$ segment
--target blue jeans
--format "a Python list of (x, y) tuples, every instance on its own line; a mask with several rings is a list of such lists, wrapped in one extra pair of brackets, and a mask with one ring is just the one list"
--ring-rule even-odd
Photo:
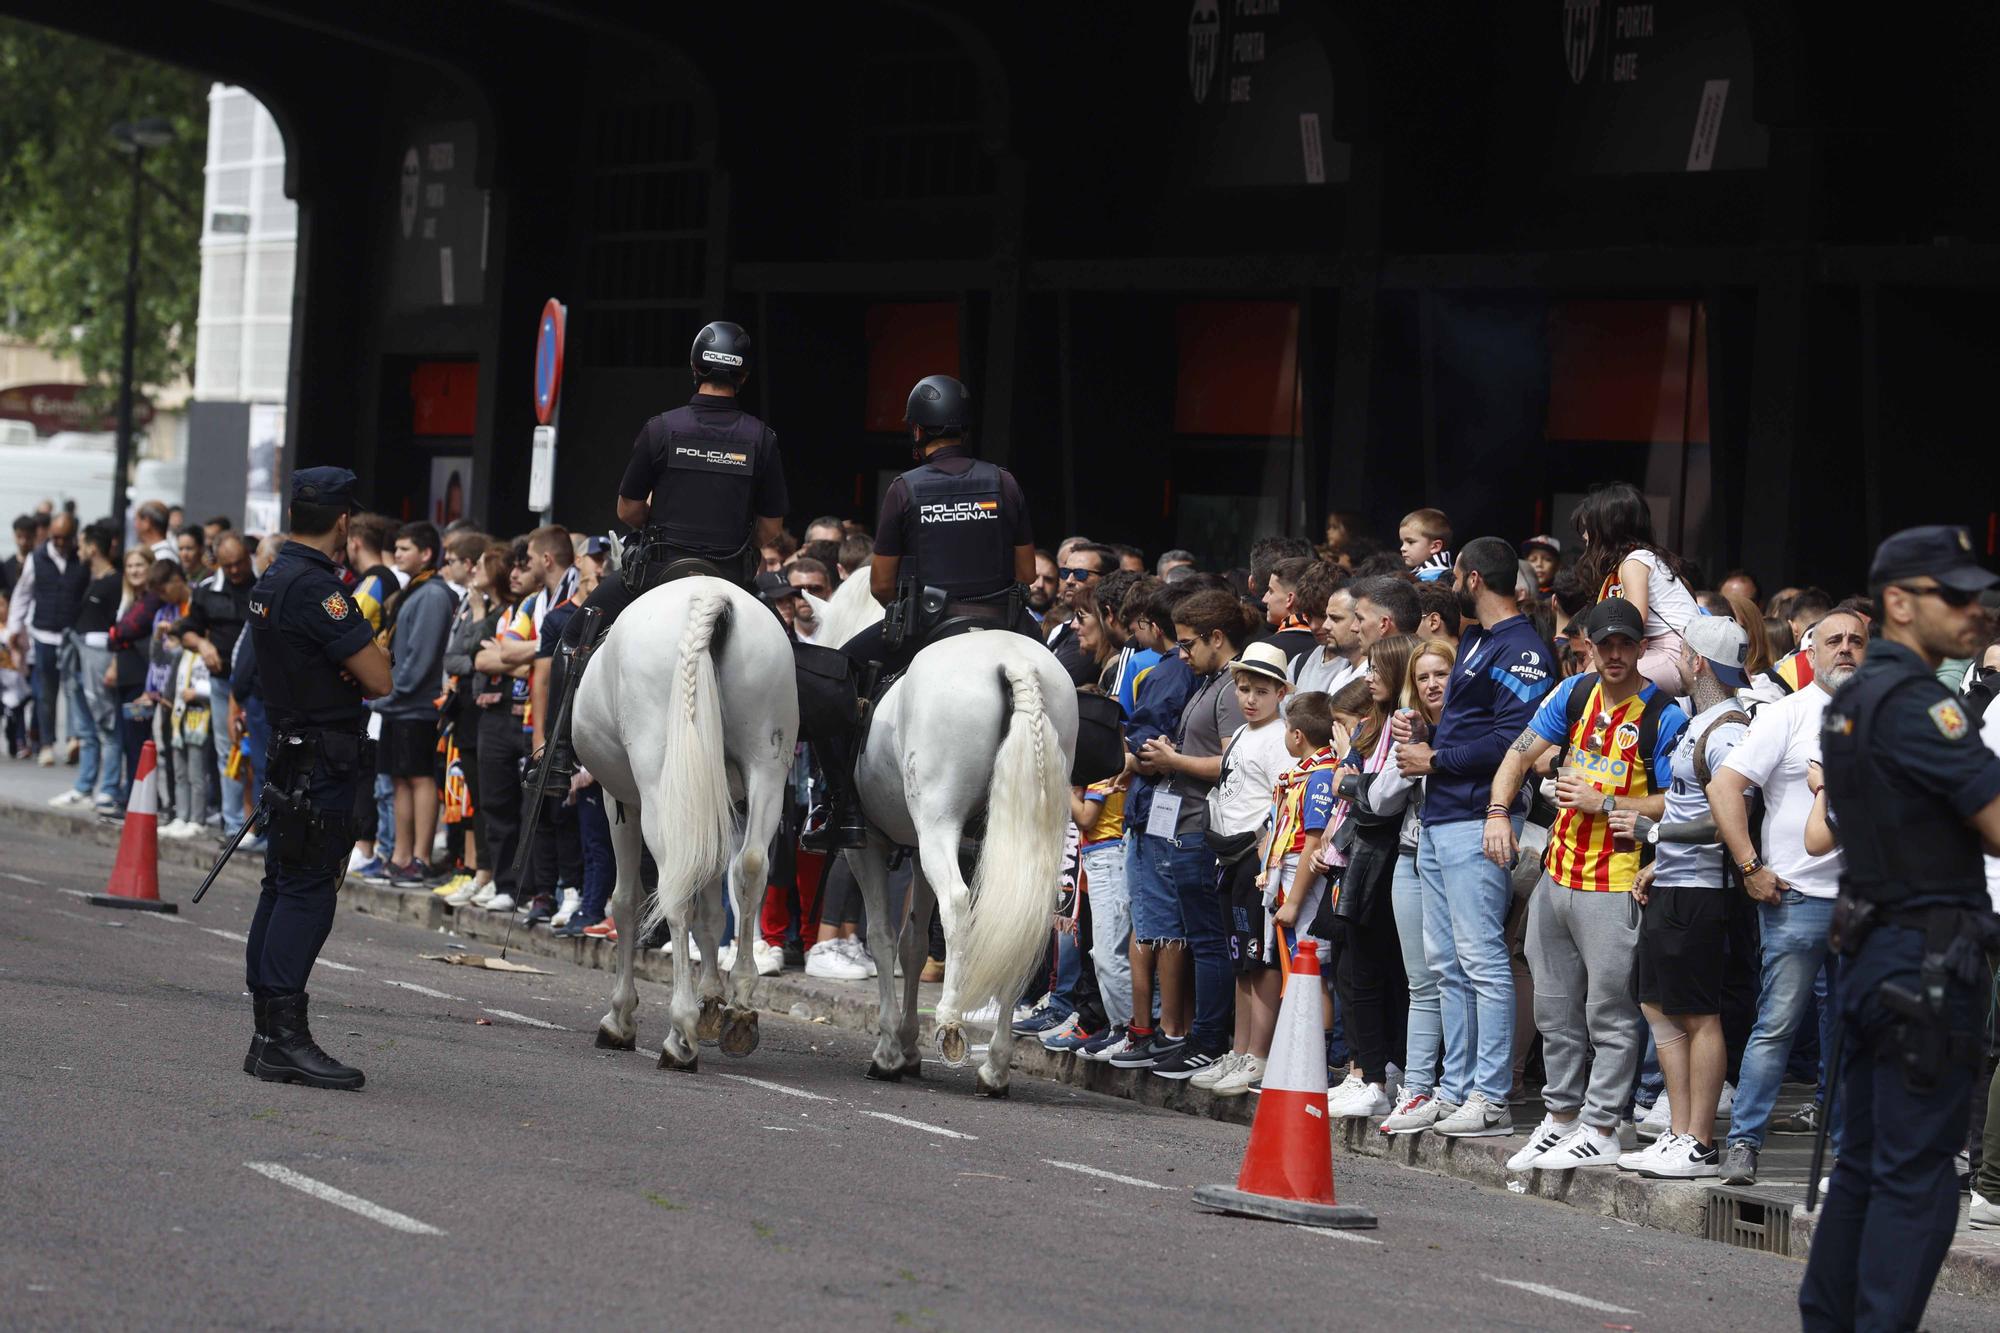
[[(1441, 1099), (1459, 1105), (1475, 1090), (1496, 1105), (1505, 1105), (1511, 1082), (1511, 1055), (1515, 1001), (1513, 976), (1505, 938), (1505, 923), (1512, 894), (1510, 873), (1484, 857), (1482, 821), (1455, 821), (1439, 825), (1425, 825), (1420, 835), (1416, 866), (1423, 892), (1423, 940), (1427, 962), (1438, 981), (1444, 1065), (1437, 1091)], [(1512, 821), (1517, 837), (1521, 820)]]
[(235, 746), (229, 739), (227, 722), (229, 717), (230, 689), (227, 678), (212, 677), (210, 687), (211, 709), (211, 731), (216, 743), (214, 747), (221, 800), (222, 831), (225, 837), (232, 836), (245, 821), (243, 810), (245, 781), (240, 777), (231, 777), (228, 772), (230, 755)]
[[(1809, 897), (1795, 890), (1786, 890), (1780, 905), (1759, 904), (1762, 968), (1756, 1023), (1744, 1052), (1728, 1138), (1761, 1149), (1783, 1078), (1794, 1033), (1809, 1005), (1816, 979), (1828, 957), (1827, 935), (1833, 913), (1835, 899)], [(1831, 996), (1821, 1009), (1821, 1052), (1830, 1050), (1837, 1002)]]
[(1398, 856), (1392, 879), (1392, 907), (1399, 936), (1409, 994), (1406, 1059), (1403, 1063), (1405, 1095), (1433, 1092), (1442, 1038), (1439, 979), (1427, 961), (1424, 938), (1424, 894), (1413, 851)]
[(579, 922), (586, 925), (602, 920), (615, 883), (616, 865), (601, 785), (593, 783), (578, 794), (576, 809), (584, 866), (578, 914)]
[(32, 687), (38, 747), (51, 748), (57, 744), (57, 710), (61, 679), (59, 663), (60, 647), (35, 640), (32, 644)]
[(1194, 1001), (1190, 1040), (1199, 1051), (1225, 1052), (1231, 1043), (1234, 993), (1234, 970), (1229, 956), (1227, 920), (1217, 888), (1217, 864), (1201, 832), (1189, 832), (1171, 840), (1140, 834), (1135, 837), (1138, 862), (1147, 880), (1171, 887), (1178, 901), (1184, 940), (1193, 960)]
[[(387, 865), (392, 862), (395, 848), (396, 828), (393, 778), (379, 773), (373, 776), (373, 791), (377, 817), (375, 838), (377, 855)], [(413, 855), (424, 856), (430, 849), (418, 849)]]
[(77, 793), (110, 802), (117, 801), (121, 787), (122, 765), (118, 732), (118, 707), (113, 688), (104, 684), (103, 676), (113, 659), (108, 648), (92, 648), (78, 643), (79, 665), (67, 688), (73, 729), (81, 738), (80, 770), (74, 788)]
[(1112, 841), (1084, 848), (1080, 854), (1089, 899), (1093, 939), (1090, 958), (1097, 975), (1102, 1002), (1111, 1025), (1128, 1024), (1131, 1018), (1133, 1001), (1128, 946), (1131, 930), (1131, 911), (1126, 886), (1123, 842)]

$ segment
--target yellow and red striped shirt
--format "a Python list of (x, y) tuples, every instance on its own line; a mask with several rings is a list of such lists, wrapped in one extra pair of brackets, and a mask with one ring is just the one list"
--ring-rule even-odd
[[(1613, 707), (1607, 707), (1601, 682), (1591, 684), (1578, 725), (1570, 734), (1566, 764), (1577, 769), (1592, 788), (1620, 797), (1651, 795), (1645, 758), (1640, 749), (1641, 723), (1649, 688)], [(1637, 845), (1621, 850), (1614, 845), (1608, 817), (1574, 808), (1562, 810), (1551, 831), (1545, 868), (1552, 882), (1580, 891), (1625, 892), (1631, 889), (1640, 861)]]

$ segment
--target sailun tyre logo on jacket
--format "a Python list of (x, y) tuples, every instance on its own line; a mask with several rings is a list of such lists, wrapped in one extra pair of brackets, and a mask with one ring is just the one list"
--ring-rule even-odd
[(954, 501), (956, 502), (919, 504), (919, 524), (942, 523), (954, 523), (974, 521), (997, 521), (999, 505), (993, 501)]

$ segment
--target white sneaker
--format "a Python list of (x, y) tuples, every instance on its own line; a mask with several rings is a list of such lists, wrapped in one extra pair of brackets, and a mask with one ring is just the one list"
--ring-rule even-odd
[(1732, 1116), (1734, 1096), (1736, 1092), (1735, 1085), (1725, 1082), (1718, 1103), (1716, 1114), (1716, 1119), (1726, 1119)]
[(487, 908), (500, 894), (495, 880), (488, 880), (482, 885), (476, 885), (474, 894), (469, 900), (470, 905), (482, 909)]
[(1217, 1080), (1211, 1087), (1212, 1094), (1219, 1097), (1242, 1095), (1251, 1091), (1261, 1083), (1266, 1067), (1266, 1060), (1247, 1053), (1238, 1057), (1234, 1068)]
[(1052, 994), (1046, 993), (1031, 1003), (1018, 1005), (1014, 1008), (1011, 1021), (1015, 1023), (1023, 1022), (1032, 1017), (1052, 1002)]
[[(1188, 1080), (1190, 1086), (1210, 1089), (1227, 1074), (1233, 1072), (1239, 1062), (1247, 1057), (1243, 1054), (1231, 1051), (1216, 1061), (1193, 1074)], [(1073, 1015), (1068, 1024), (1073, 1024), (1075, 1020)]]
[(482, 895), (493, 896), (493, 882), (489, 880), (483, 883), (469, 877), (465, 882), (445, 898), (446, 905), (454, 908), (477, 904)]
[(1380, 1132), (1391, 1135), (1401, 1135), (1421, 1132), (1430, 1129), (1440, 1120), (1456, 1112), (1459, 1108), (1453, 1104), (1441, 1101), (1431, 1093), (1415, 1093), (1404, 1098), (1397, 1107), (1378, 1127)]
[(1504, 1103), (1496, 1104), (1487, 1100), (1484, 1094), (1474, 1091), (1465, 1102), (1448, 1116), (1440, 1118), (1432, 1127), (1439, 1134), (1454, 1137), (1493, 1137), (1510, 1136), (1514, 1133), (1511, 1111)]
[(358, 847), (351, 850), (347, 868), (350, 873), (358, 871), (372, 858), (364, 854)]
[(164, 828), (159, 830), (159, 836), (179, 840), (185, 840), (197, 836), (201, 831), (200, 826), (190, 821), (176, 819)]
[(49, 800), (48, 805), (59, 808), (89, 803), (91, 799), (89, 795), (68, 789)]
[(756, 971), (760, 976), (776, 976), (782, 972), (784, 963), (782, 948), (771, 945), (760, 937), (753, 941), (753, 960)]
[(863, 968), (867, 978), (875, 978), (878, 974), (878, 968), (862, 940), (858, 936), (838, 937), (833, 943), (845, 955)]
[(1373, 1119), (1386, 1115), (1394, 1109), (1394, 1104), (1383, 1085), (1362, 1082), (1357, 1090), (1347, 1090), (1337, 1105), (1329, 1101), (1329, 1118), (1364, 1118)]
[(1671, 1151), (1679, 1143), (1682, 1136), (1669, 1132), (1661, 1135), (1646, 1147), (1621, 1153), (1617, 1160), (1617, 1166), (1622, 1170), (1641, 1172), (1657, 1158)]
[(55, 752), (53, 746), (45, 746), (39, 751), (37, 762), (39, 767), (53, 767), (55, 763)]
[(488, 911), (499, 913), (512, 912), (516, 907), (516, 900), (511, 894), (503, 893), (497, 893), (481, 905)]
[(1668, 1094), (1663, 1090), (1645, 1116), (1637, 1122), (1637, 1136), (1644, 1139), (1657, 1139), (1670, 1132), (1671, 1120), (1671, 1110)]
[(1968, 1223), (1972, 1229), (2000, 1229), (2000, 1205), (1988, 1200), (1975, 1190), (1971, 1196), (1971, 1202), (1968, 1215)]
[(1691, 1135), (1674, 1135), (1668, 1148), (1654, 1156), (1653, 1160), (1638, 1168), (1638, 1173), (1649, 1178), (1662, 1179), (1692, 1179), (1714, 1177), (1720, 1175), (1720, 1155), (1714, 1144), (1703, 1153)]
[(1615, 1167), (1620, 1155), (1617, 1132), (1601, 1130), (1578, 1121), (1563, 1138), (1530, 1164), (1530, 1168), (1544, 1171)]
[(738, 950), (738, 946), (734, 943), (718, 948), (717, 964), (721, 973), (725, 975), (733, 972)]
[(817, 942), (807, 951), (804, 968), (806, 975), (824, 979), (847, 980), (866, 980), (869, 976), (867, 969), (840, 948), (836, 939)]
[(1526, 1144), (1506, 1161), (1506, 1169), (1511, 1172), (1523, 1172), (1531, 1169), (1533, 1163), (1570, 1133), (1574, 1122), (1558, 1122), (1551, 1116), (1545, 1115), (1529, 1136)]
[(1334, 1108), (1365, 1086), (1359, 1072), (1350, 1069), (1344, 1080), (1338, 1084), (1330, 1085), (1327, 1091), (1329, 1114), (1336, 1116), (1340, 1113)]
[(573, 888), (565, 888), (557, 911), (550, 919), (549, 924), (552, 929), (566, 925), (576, 912), (580, 909), (581, 903), (580, 890)]

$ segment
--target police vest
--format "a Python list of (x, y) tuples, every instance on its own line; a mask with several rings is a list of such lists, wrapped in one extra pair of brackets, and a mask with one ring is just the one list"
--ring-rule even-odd
[(661, 420), (666, 443), (662, 469), (656, 477), (650, 522), (670, 544), (702, 556), (719, 559), (740, 553), (753, 539), (756, 515), (752, 512), (758, 453), (767, 428), (759, 418), (739, 411), (729, 425), (712, 424), (718, 412), (699, 413), (690, 405), (665, 413)]
[(1919, 898), (1929, 901), (1961, 900), (1970, 908), (1987, 906), (1980, 844), (1976, 833), (1938, 799), (1910, 790), (1879, 762), (1878, 717), (1896, 689), (1926, 679), (1892, 670), (1862, 671), (1840, 688), (1826, 707), (1821, 724), (1822, 765), (1831, 809), (1837, 823), (1842, 857), (1842, 893), (1885, 906)]
[(66, 569), (59, 569), (45, 546), (35, 549), (32, 556), (34, 572), (32, 627), (51, 632), (70, 629), (77, 619), (90, 578), (88, 568), (80, 556), (71, 555)]
[(975, 459), (968, 471), (955, 476), (927, 463), (902, 474), (910, 501), (904, 516), (905, 549), (908, 553), (899, 573), (958, 597), (977, 597), (1002, 590), (1013, 584), (1014, 562), (1002, 505), (1002, 470), (993, 463)]
[(323, 652), (305, 647), (286, 630), (288, 615), (295, 616), (303, 609), (291, 603), (295, 588), (315, 567), (304, 559), (282, 554), (266, 571), (251, 592), (249, 628), (256, 654), (260, 691), (273, 727), (279, 730), (328, 728), (358, 733), (364, 714), (359, 688), (343, 678), (339, 666), (327, 660)]

